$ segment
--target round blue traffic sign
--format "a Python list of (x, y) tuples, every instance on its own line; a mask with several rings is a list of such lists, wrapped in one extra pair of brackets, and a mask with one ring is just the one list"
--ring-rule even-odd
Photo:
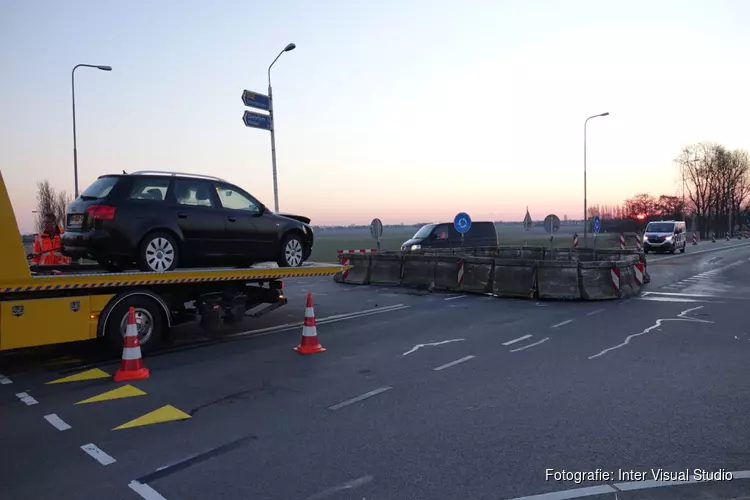
[(600, 218), (598, 215), (593, 217), (593, 229), (595, 233), (599, 233), (601, 225)]
[(456, 215), (454, 219), (454, 226), (457, 232), (462, 233), (460, 234), (466, 233), (470, 230), (471, 226), (471, 220), (470, 216), (466, 213), (461, 212)]

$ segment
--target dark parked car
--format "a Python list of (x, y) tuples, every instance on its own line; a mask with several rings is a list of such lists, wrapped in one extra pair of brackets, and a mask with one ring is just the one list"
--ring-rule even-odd
[(67, 207), (65, 230), (62, 238), (63, 254), (76, 259), (82, 257), (96, 261), (107, 270), (120, 271), (135, 264), (143, 271), (164, 271), (195, 265), (248, 266), (258, 262), (275, 261), (282, 267), (297, 267), (310, 257), (314, 236), (307, 217), (275, 214), (245, 191), (221, 179), (207, 176), (154, 171), (145, 171), (129, 174), (101, 176)]
[[(461, 234), (456, 231), (453, 223), (433, 223), (424, 226), (418, 230), (412, 238), (403, 243), (401, 249), (405, 251), (411, 251), (423, 249), (457, 248), (462, 246)], [(464, 247), (490, 247), (498, 245), (498, 238), (495, 224), (491, 222), (473, 222), (468, 232), (464, 233), (463, 242)]]

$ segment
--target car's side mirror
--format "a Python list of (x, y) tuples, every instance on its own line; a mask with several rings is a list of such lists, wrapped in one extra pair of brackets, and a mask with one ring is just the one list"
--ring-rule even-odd
[(266, 212), (266, 208), (264, 204), (260, 203), (257, 208), (259, 208), (258, 209), (255, 215), (259, 216), (264, 214)]

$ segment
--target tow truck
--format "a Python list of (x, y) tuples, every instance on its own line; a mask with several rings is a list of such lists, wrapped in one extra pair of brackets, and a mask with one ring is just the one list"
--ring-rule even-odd
[(50, 265), (29, 265), (16, 219), (4, 180), (0, 171), (0, 233), (8, 239), (0, 245), (0, 351), (102, 338), (118, 351), (122, 349), (129, 308), (134, 307), (141, 346), (145, 353), (158, 349), (172, 327), (188, 321), (199, 321), (202, 327), (217, 335), (223, 325), (238, 323), (246, 317), (258, 317), (286, 304), (287, 300), (283, 293), (283, 279), (333, 275), (347, 268), (343, 265), (307, 263), (295, 268), (262, 267), (238, 268), (180, 269), (166, 272), (107, 272), (96, 266), (83, 264)]

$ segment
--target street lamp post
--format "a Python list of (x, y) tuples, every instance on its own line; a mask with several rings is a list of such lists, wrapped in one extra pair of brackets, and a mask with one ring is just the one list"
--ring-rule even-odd
[(79, 64), (73, 67), (71, 74), (72, 104), (73, 141), (74, 176), (74, 183), (75, 199), (79, 196), (78, 176), (77, 153), (76, 121), (75, 92), (75, 72), (77, 68), (84, 67), (93, 68), (104, 71), (112, 71), (112, 66), (83, 64)]
[(588, 245), (588, 225), (587, 202), (587, 141), (586, 136), (587, 124), (589, 120), (593, 118), (600, 117), (608, 116), (610, 112), (606, 112), (600, 114), (591, 116), (586, 119), (584, 123), (584, 244), (586, 248)]
[(272, 165), (274, 198), (274, 208), (277, 213), (279, 209), (277, 175), (275, 137), (275, 122), (273, 114), (273, 101), (271, 81), (271, 69), (282, 54), (295, 49), (296, 45), (293, 43), (289, 43), (276, 57), (268, 68), (268, 89), (269, 105), (270, 127), (272, 161)]

